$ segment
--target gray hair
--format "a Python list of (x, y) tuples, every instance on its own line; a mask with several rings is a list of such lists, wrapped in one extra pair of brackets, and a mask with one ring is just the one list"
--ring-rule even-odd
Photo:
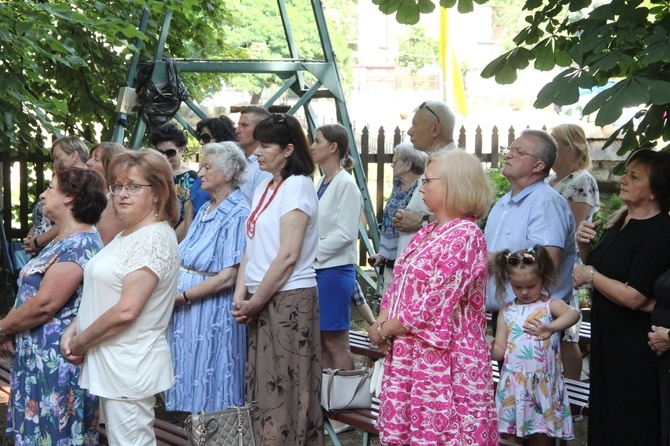
[(410, 161), (411, 165), (411, 171), (417, 175), (421, 175), (424, 173), (427, 154), (424, 152), (416, 150), (411, 142), (404, 142), (397, 145), (394, 149), (394, 154), (399, 158), (403, 160)]
[(204, 145), (202, 149), (203, 156), (211, 155), (211, 159), (214, 165), (225, 175), (231, 175), (231, 183), (234, 189), (238, 187), (246, 182), (248, 167), (247, 160), (243, 151), (236, 142), (227, 141), (225, 142), (209, 143)]
[[(425, 106), (429, 108), (429, 110), (424, 110), (424, 112), (433, 116), (433, 113), (439, 119), (439, 123), (441, 127), (441, 135), (444, 139), (453, 140), (453, 137), (455, 125), (455, 116), (446, 103), (441, 101), (429, 100), (424, 102)], [(415, 114), (420, 108), (420, 106), (414, 110)]]
[(536, 155), (545, 165), (543, 172), (548, 176), (556, 158), (558, 149), (556, 141), (548, 132), (541, 130), (526, 129), (522, 131), (520, 137), (534, 138), (538, 144), (535, 147)]

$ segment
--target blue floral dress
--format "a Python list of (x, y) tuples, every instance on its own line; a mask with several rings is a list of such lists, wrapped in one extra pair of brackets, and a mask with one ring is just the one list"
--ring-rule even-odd
[(549, 325), (553, 320), (549, 305), (551, 299), (547, 297), (530, 304), (516, 304), (514, 300), (504, 307), (504, 320), (507, 331), (507, 348), (495, 399), (498, 416), (499, 432), (511, 434), (521, 438), (538, 433), (542, 433), (554, 438), (573, 439), (573, 426), (568, 397), (563, 377), (560, 356), (560, 333), (554, 333), (548, 340), (537, 341), (535, 336), (522, 332), (528, 320), (537, 319)]
[[(38, 327), (16, 334), (15, 339), (16, 352), (13, 359), (10, 378), (11, 393), (8, 405), (6, 434), (14, 437), (14, 445), (45, 445), (62, 446), (98, 444), (98, 407), (97, 398), (79, 387), (79, 367), (69, 363), (62, 358), (60, 351), (60, 337), (74, 319), (79, 307), (83, 286), (80, 285), (64, 306), (57, 312), (51, 320)], [(91, 257), (104, 247), (98, 233), (81, 232), (72, 235), (61, 241), (49, 243), (40, 254), (25, 265), (20, 274), (19, 287), (15, 308), (19, 307), (37, 295), (44, 277), (51, 266), (61, 262), (75, 262), (83, 268)]]

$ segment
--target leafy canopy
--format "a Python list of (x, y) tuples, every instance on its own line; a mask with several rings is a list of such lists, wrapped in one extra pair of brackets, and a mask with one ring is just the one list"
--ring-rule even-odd
[[(603, 126), (615, 122), (621, 115), (624, 108), (641, 105), (639, 112), (612, 135), (607, 145), (617, 138), (622, 138), (621, 154), (643, 147), (654, 147), (662, 140), (663, 150), (670, 150), (670, 120), (670, 3), (666, 0), (614, 0), (602, 5), (592, 4), (591, 0), (526, 0), (523, 9), (526, 13), (526, 25), (513, 39), (514, 47), (490, 62), (481, 73), (484, 78), (494, 77), (500, 85), (516, 82), (518, 70), (524, 69), (532, 63), (537, 70), (548, 71), (558, 67), (563, 70), (540, 91), (534, 105), (539, 109), (551, 104), (566, 105), (577, 102), (580, 88), (585, 89), (606, 85), (609, 80), (617, 82), (610, 88), (604, 89), (584, 107), (584, 114), (596, 113), (596, 125)], [(432, 0), (371, 0), (386, 14), (395, 13), (399, 23), (413, 24), (418, 22), (421, 14), (430, 12), (436, 7)], [(449, 8), (456, 6), (460, 13), (472, 12), (475, 3), (484, 4), (489, 0), (444, 0), (440, 0), (440, 5)]]

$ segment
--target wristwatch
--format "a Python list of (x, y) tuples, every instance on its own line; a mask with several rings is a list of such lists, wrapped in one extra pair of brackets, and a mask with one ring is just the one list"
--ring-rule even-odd
[(421, 222), (421, 226), (424, 227), (429, 223), (429, 219), (430, 215), (426, 214), (427, 215), (423, 215)]
[(0, 336), (4, 336), (4, 332), (2, 328), (2, 324), (0, 324)]

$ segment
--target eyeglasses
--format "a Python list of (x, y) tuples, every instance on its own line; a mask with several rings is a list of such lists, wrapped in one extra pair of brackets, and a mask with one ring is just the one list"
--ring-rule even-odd
[(159, 149), (155, 148), (154, 149), (162, 154), (167, 157), (170, 158), (174, 157), (177, 153), (177, 150), (173, 149), (170, 149), (163, 151)]
[(135, 195), (139, 194), (143, 187), (151, 187), (151, 185), (130, 183), (125, 185), (123, 184), (114, 183), (109, 185), (109, 189), (112, 194), (115, 195), (122, 193), (122, 190), (125, 188), (129, 195)]
[(508, 155), (512, 157), (529, 156), (536, 159), (536, 160), (544, 162), (543, 161), (543, 160), (536, 156), (526, 152), (518, 148), (514, 147), (508, 147), (503, 150), (503, 155)]
[(205, 144), (209, 143), (212, 139), (212, 135), (211, 135), (207, 133), (203, 133), (196, 136), (198, 136), (198, 141), (202, 141)]
[(510, 256), (507, 260), (508, 264), (512, 266), (516, 266), (522, 263), (526, 265), (530, 265), (536, 261), (535, 257), (529, 253), (524, 253), (520, 255), (514, 255)]
[(435, 116), (438, 122), (439, 123), (440, 123), (440, 119), (438, 115), (428, 106), (426, 102), (424, 102), (419, 106), (419, 110), (426, 109), (432, 114)]
[(442, 179), (440, 178), (435, 177), (433, 178), (429, 178), (425, 177), (427, 178), (422, 178), (421, 181), (422, 185), (426, 185), (430, 183), (432, 181), (438, 181)]

